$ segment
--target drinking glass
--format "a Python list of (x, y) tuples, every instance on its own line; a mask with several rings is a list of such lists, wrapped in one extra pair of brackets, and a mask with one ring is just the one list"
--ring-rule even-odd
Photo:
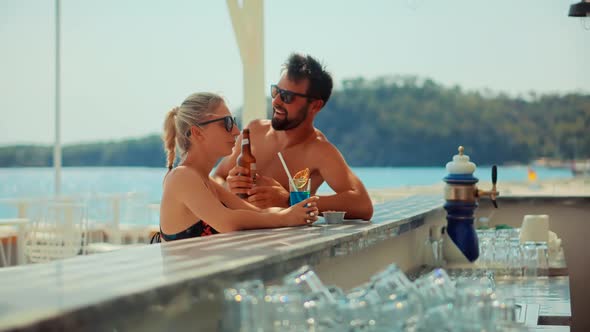
[(296, 204), (310, 197), (311, 179), (312, 178), (309, 178), (306, 184), (301, 188), (294, 187), (290, 180), (290, 183), (289, 181), (290, 200), (290, 204), (291, 206)]
[(271, 286), (267, 287), (264, 299), (265, 303), (265, 315), (258, 324), (255, 329), (246, 331), (306, 331), (309, 329), (308, 318), (305, 309), (304, 300), (302, 294), (296, 288), (291, 285), (282, 285), (280, 286)]
[(376, 307), (377, 313), (377, 325), (380, 329), (380, 331), (414, 331), (423, 312), (423, 308), (419, 298), (411, 293), (398, 295), (393, 293), (389, 296)]
[(437, 268), (431, 272), (418, 278), (414, 283), (421, 298), (424, 307), (433, 307), (450, 303), (454, 299), (455, 293), (455, 287), (450, 278), (444, 270)]
[(498, 301), (496, 295), (491, 288), (483, 288), (473, 284), (469, 286), (463, 285), (457, 288), (457, 294), (453, 304), (453, 309), (454, 321), (458, 324), (455, 330), (462, 331), (488, 331), (493, 330), (496, 321)]
[(315, 272), (307, 264), (286, 275), (283, 279), (284, 285), (291, 286), (299, 290), (299, 294), (308, 295), (315, 293), (323, 294), (324, 298), (331, 303), (335, 303), (336, 301), (333, 295), (325, 285), (321, 281)]
[(259, 327), (263, 324), (265, 315), (265, 308), (264, 303), (265, 289), (261, 280), (251, 280), (235, 284), (233, 287), (224, 290), (224, 318), (222, 322), (222, 331), (257, 331)]
[[(345, 330), (345, 326), (349, 323), (341, 313), (338, 305), (327, 300), (323, 293), (319, 292), (320, 293), (313, 293), (307, 296), (303, 305), (306, 313), (306, 321), (309, 328), (308, 331), (320, 332), (327, 331), (340, 331)], [(345, 299), (341, 299), (338, 303), (345, 303)]]
[(538, 263), (538, 254), (537, 250), (536, 243), (531, 241), (528, 241), (523, 244), (522, 248), (523, 252), (523, 256), (524, 276), (529, 277), (536, 277), (538, 273), (537, 271)]
[(450, 270), (449, 274), (451, 278), (454, 282), (456, 289), (468, 288), (488, 288), (494, 290), (495, 286), (494, 274), (492, 270), (472, 269), (465, 269), (460, 272), (454, 272), (457, 270)]
[(537, 253), (537, 275), (541, 275), (544, 276), (548, 275), (549, 266), (548, 251), (548, 246), (546, 242), (535, 242), (535, 245)]
[(495, 230), (491, 229), (487, 229), (483, 230), (476, 230), (479, 241), (479, 249), (480, 255), (478, 261), (479, 264), (484, 268), (490, 267), (493, 262), (494, 258), (494, 248)]
[(328, 291), (336, 301), (344, 300), (346, 296), (342, 289), (336, 286), (332, 285), (328, 286), (325, 287), (329, 290)]
[(498, 302), (498, 306), (496, 308), (497, 314), (496, 312), (496, 317), (498, 321), (503, 322), (508, 322), (515, 323), (517, 322), (516, 309), (516, 302), (514, 298), (506, 298), (502, 301)]
[(523, 256), (520, 243), (511, 241), (509, 245), (508, 258), (508, 264), (509, 274), (514, 277), (518, 277), (522, 276), (523, 264)]
[(402, 270), (395, 264), (390, 264), (387, 268), (372, 276), (370, 281), (371, 285), (370, 287), (380, 298), (384, 299), (393, 294), (406, 294), (411, 292), (416, 293), (416, 286), (410, 281)]
[(498, 276), (506, 276), (510, 274), (509, 265), (509, 243), (510, 245), (509, 237), (507, 232), (502, 232), (496, 231), (497, 237), (495, 241), (494, 250), (494, 264), (497, 277)]
[(346, 300), (338, 303), (339, 312), (344, 318), (344, 325), (348, 325), (348, 331), (375, 331), (376, 329), (377, 311), (380, 306), (380, 299), (374, 294), (376, 293), (370, 291), (370, 284), (365, 284), (352, 290), (346, 295)]
[(511, 230), (510, 228), (509, 235), (510, 233), (509, 240), (512, 242), (516, 242), (520, 243), (520, 228), (512, 228)]
[(450, 302), (448, 304), (436, 306), (436, 307), (427, 308), (424, 314), (418, 319), (415, 330), (414, 328), (409, 331), (429, 332), (433, 331), (442, 332), (453, 332), (457, 331), (456, 326), (455, 320), (449, 318), (453, 316), (453, 306)]

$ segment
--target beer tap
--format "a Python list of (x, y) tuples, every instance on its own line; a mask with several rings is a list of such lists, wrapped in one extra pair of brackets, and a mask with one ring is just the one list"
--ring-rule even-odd
[(491, 200), (495, 208), (499, 208), (498, 207), (496, 199), (498, 195), (499, 197), (499, 193), (496, 189), (497, 177), (497, 166), (493, 164), (492, 169), (492, 188), (490, 191), (486, 191), (479, 189), (478, 189), (476, 193), (476, 197), (490, 197)]
[(476, 184), (479, 180), (473, 176), (476, 166), (464, 152), (463, 146), (459, 146), (458, 152), (446, 166), (448, 174), (444, 179), (446, 183), (445, 190), (445, 202), (444, 207), (447, 212), (447, 233), (450, 239), (468, 261), (473, 262), (477, 259), (479, 255), (478, 240), (474, 225), (474, 213), (478, 206), (478, 201), (480, 197), (489, 197), (497, 209), (496, 197), (500, 195), (496, 188), (497, 178), (497, 165), (492, 166), (492, 189), (488, 191), (477, 189)]

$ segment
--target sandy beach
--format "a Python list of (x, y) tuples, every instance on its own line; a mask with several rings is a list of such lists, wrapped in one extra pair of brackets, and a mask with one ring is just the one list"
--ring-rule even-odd
[[(590, 196), (590, 176), (581, 176), (568, 179), (560, 179), (542, 180), (531, 182), (526, 181), (500, 182), (497, 183), (497, 188), (501, 196)], [(421, 195), (425, 194), (432, 195), (443, 195), (445, 183), (441, 181), (440, 183), (434, 185), (424, 186), (409, 186), (400, 188), (368, 190), (374, 204), (393, 199), (398, 199), (415, 195)], [(479, 189), (487, 190), (491, 189), (492, 185), (490, 181), (480, 181), (477, 185)]]

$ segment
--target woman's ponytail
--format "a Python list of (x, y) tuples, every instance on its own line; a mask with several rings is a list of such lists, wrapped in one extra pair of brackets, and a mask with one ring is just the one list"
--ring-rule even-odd
[(164, 124), (164, 130), (162, 138), (164, 143), (164, 148), (166, 153), (168, 170), (170, 171), (173, 167), (176, 156), (176, 129), (175, 118), (178, 112), (179, 107), (176, 107), (167, 113), (166, 118)]

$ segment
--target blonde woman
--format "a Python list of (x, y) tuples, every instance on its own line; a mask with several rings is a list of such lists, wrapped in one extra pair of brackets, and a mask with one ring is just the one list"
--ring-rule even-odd
[[(168, 112), (165, 121), (163, 139), (167, 157), (168, 172), (164, 179), (160, 211), (160, 232), (154, 240), (169, 241), (240, 230), (305, 225), (317, 221), (317, 195), (286, 209), (277, 208), (261, 209), (240, 199), (208, 176), (219, 159), (232, 153), (239, 130), (222, 97), (211, 93), (196, 93), (189, 96), (181, 105)], [(176, 151), (180, 151), (180, 161), (178, 167), (172, 168), (176, 157)]]

